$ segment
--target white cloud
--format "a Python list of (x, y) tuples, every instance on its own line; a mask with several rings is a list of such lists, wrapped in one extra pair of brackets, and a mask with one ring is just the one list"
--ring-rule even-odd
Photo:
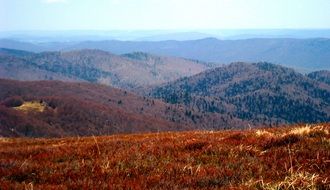
[(43, 0), (44, 3), (50, 4), (63, 3), (67, 3), (67, 0)]

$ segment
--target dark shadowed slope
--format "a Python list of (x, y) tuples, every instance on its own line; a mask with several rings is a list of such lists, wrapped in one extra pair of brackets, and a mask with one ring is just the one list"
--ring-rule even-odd
[(32, 53), (22, 51), (5, 49), (0, 49), (0, 77), (5, 78), (23, 80), (52, 80), (75, 81), (85, 81), (104, 84), (122, 88), (131, 89), (142, 86), (159, 84), (177, 79), (181, 77), (193, 75), (212, 67), (212, 65), (195, 61), (172, 57), (164, 57), (141, 53), (134, 53), (121, 56), (116, 55), (100, 50), (84, 50), (65, 52), (54, 52)]
[(175, 104), (182, 103), (193, 109), (206, 112), (214, 112), (232, 115), (241, 119), (250, 121), (254, 123), (272, 124), (281, 123), (314, 122), (319, 122), (330, 121), (330, 86), (307, 77), (291, 69), (268, 63), (256, 63), (252, 64), (242, 63), (234, 63), (227, 66), (218, 68), (201, 73), (191, 77), (184, 78), (162, 86), (154, 88), (151, 92), (152, 96), (163, 99), (167, 102)]

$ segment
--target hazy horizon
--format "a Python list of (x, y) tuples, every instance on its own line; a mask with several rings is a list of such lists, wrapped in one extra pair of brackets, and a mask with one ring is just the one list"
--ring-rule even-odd
[(85, 0), (31, 0), (27, 1), (15, 0), (8, 1), (4, 0), (0, 0), (0, 31), (4, 32), (23, 31), (136, 31), (161, 31), (165, 30), (172, 31), (228, 30), (257, 29), (329, 29), (330, 27), (330, 1), (326, 0), (291, 0), (293, 1), (279, 0), (275, 1), (269, 0), (252, 0), (248, 1), (242, 0), (183, 0), (179, 1), (171, 0), (164, 1), (158, 0), (142, 0), (138, 1), (130, 0), (103, 0), (99, 1)]
[(69, 42), (80, 41), (89, 41), (112, 40), (137, 41), (155, 41), (176, 40), (180, 41), (191, 40), (195, 40), (207, 38), (216, 38), (222, 40), (235, 40), (255, 38), (293, 38), (297, 39), (318, 38), (330, 38), (330, 29), (224, 29), (220, 30), (111, 30), (107, 31), (97, 30), (66, 30), (54, 31), (50, 30), (46, 31), (33, 30), (29, 31), (10, 31), (6, 32), (0, 31), (0, 38), (7, 39), (30, 42), (46, 42), (59, 41), (57, 42), (65, 41)]

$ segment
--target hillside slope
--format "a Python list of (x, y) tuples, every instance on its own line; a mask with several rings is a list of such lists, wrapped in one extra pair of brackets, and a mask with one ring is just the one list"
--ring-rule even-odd
[(54, 81), (46, 81), (24, 82), (0, 79), (0, 136), (28, 136), (37, 137), (91, 135), (102, 135), (118, 133), (122, 133), (183, 130), (198, 129), (207, 128), (205, 129), (237, 128), (246, 126), (241, 120), (234, 118), (230, 118), (226, 115), (218, 114), (206, 114), (192, 110), (180, 105), (172, 105), (145, 97), (141, 97), (125, 91), (105, 86), (86, 83), (73, 83)]
[(66, 52), (51, 52), (35, 53), (6, 49), (0, 49), (0, 77), (19, 80), (52, 80), (75, 81), (85, 81), (103, 84), (121, 88), (130, 89), (148, 85), (154, 85), (174, 80), (186, 76), (190, 76), (198, 73), (212, 67), (210, 64), (195, 61), (172, 57), (164, 57), (141, 53), (133, 53), (120, 56), (99, 50), (81, 50)]
[(317, 71), (310, 73), (307, 75), (308, 77), (316, 80), (327, 84), (330, 85), (330, 71), (324, 70), (320, 71)]
[(193, 109), (206, 112), (213, 112), (232, 115), (241, 119), (250, 121), (254, 123), (273, 124), (281, 123), (314, 122), (319, 122), (330, 121), (330, 86), (307, 77), (291, 69), (268, 63), (256, 63), (252, 64), (244, 63), (234, 63), (227, 66), (221, 67), (198, 74), (191, 77), (187, 77), (155, 88), (149, 94), (154, 97), (163, 99), (167, 102), (175, 104), (179, 103), (184, 104)]

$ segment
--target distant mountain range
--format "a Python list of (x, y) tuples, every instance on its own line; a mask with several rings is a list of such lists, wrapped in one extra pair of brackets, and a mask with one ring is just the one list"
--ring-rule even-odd
[(227, 66), (212, 69), (190, 77), (186, 77), (155, 88), (151, 90), (150, 95), (154, 97), (162, 99), (168, 103), (177, 104), (184, 104), (190, 108), (200, 112), (228, 114), (240, 119), (256, 124), (260, 123), (267, 124), (294, 123), (310, 123), (330, 121), (330, 85), (318, 81), (323, 81), (327, 82), (324, 76), (324, 72), (317, 72), (306, 76), (291, 69), (268, 63), (262, 62), (253, 64), (241, 63), (233, 63)]
[[(0, 53), (0, 79), (0, 91), (0, 136), (30, 136), (37, 137), (60, 136), (91, 135), (156, 131), (202, 129), (218, 129), (243, 128), (270, 125), (277, 125), (293, 123), (314, 123), (330, 121), (330, 72), (326, 70), (317, 71), (306, 74), (302, 74), (292, 69), (278, 65), (265, 62), (251, 63), (238, 62), (217, 67), (210, 63), (168, 56), (157, 56), (149, 53), (137, 52), (118, 55), (101, 50), (90, 49), (66, 51), (43, 52), (39, 53), (1, 48)], [(44, 111), (33, 111), (38, 108)]]
[(90, 41), (111, 40), (134, 41), (156, 41), (175, 40), (179, 41), (190, 40), (195, 40), (213, 37), (225, 40), (233, 40), (255, 38), (294, 38), (298, 39), (317, 38), (330, 38), (330, 29), (219, 29), (207, 29), (203, 30), (128, 30), (103, 31), (101, 30), (84, 30), (48, 31), (43, 30), (17, 31), (0, 31), (0, 38), (14, 39), (15, 40), (33, 42), (69, 42)]
[(45, 51), (65, 51), (83, 49), (98, 49), (111, 52), (117, 54), (123, 54), (135, 52), (144, 52), (159, 55), (168, 56), (172, 56), (217, 63), (228, 63), (240, 61), (245, 62), (253, 62), (266, 61), (294, 68), (305, 72), (330, 69), (330, 39), (323, 38), (307, 39), (274, 38), (235, 40), (219, 40), (215, 38), (206, 38), (206, 39), (183, 41), (118, 41), (114, 40), (104, 41), (61, 42), (30, 43), (4, 39), (0, 40), (0, 47), (4, 48), (17, 49), (28, 51), (40, 52)]
[(175, 80), (182, 77), (192, 75), (213, 67), (214, 65), (202, 62), (173, 57), (157, 56), (140, 52), (121, 55), (117, 55), (107, 52), (99, 50), (81, 50), (65, 52), (49, 52), (35, 53), (18, 50), (4, 49), (0, 49), (0, 76), (4, 78), (20, 80), (51, 80), (74, 81), (85, 81), (104, 84), (116, 87), (128, 89), (132, 89), (144, 86), (155, 85)]

